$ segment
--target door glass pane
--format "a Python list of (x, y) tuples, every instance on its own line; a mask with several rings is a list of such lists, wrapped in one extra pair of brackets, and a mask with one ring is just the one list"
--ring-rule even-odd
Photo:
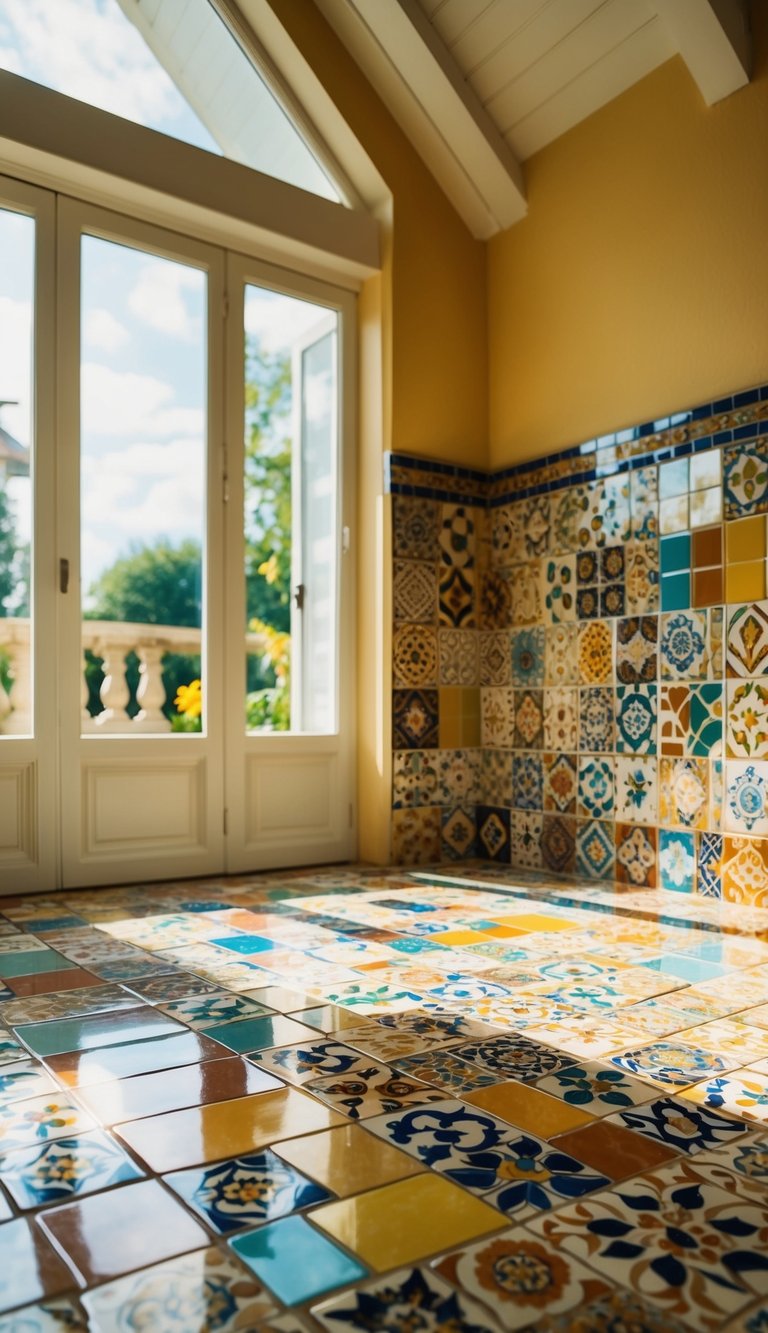
[(245, 291), (245, 421), (246, 731), (332, 732), (336, 730), (337, 698), (338, 533), (337, 314), (322, 307), (248, 284)]
[(33, 733), (32, 702), (31, 583), (33, 410), (33, 334), (35, 222), (27, 215), (0, 209), (0, 736)]
[(195, 732), (203, 730), (202, 641), (205, 545), (206, 375), (206, 276), (201, 270), (87, 235), (82, 242), (81, 387), (81, 508), (83, 731), (89, 734)]

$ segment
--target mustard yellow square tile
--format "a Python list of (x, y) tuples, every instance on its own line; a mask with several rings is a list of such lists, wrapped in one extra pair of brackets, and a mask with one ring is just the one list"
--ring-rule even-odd
[(590, 1113), (569, 1105), (563, 1101), (519, 1082), (512, 1081), (483, 1088), (464, 1094), (464, 1100), (472, 1103), (525, 1131), (547, 1139), (589, 1123), (595, 1119)]
[(485, 932), (466, 930), (456, 930), (437, 933), (430, 936), (430, 941), (444, 945), (456, 946), (461, 947), (489, 942), (491, 936)]
[(481, 743), (481, 723), (479, 715), (475, 716), (463, 716), (461, 719), (461, 747), (465, 748), (478, 747)]
[(372, 1269), (382, 1273), (504, 1227), (504, 1215), (449, 1181), (429, 1172), (418, 1176), (344, 1200), (321, 1206), (309, 1214), (313, 1222), (350, 1250)]
[(766, 521), (764, 516), (752, 516), (725, 524), (727, 560), (731, 563), (748, 562), (764, 557), (766, 553)]
[(442, 687), (438, 689), (440, 718), (447, 717), (460, 717), (462, 713), (462, 698), (464, 691), (459, 687)]
[(439, 740), (441, 749), (456, 749), (462, 747), (462, 720), (460, 714), (444, 716), (441, 711), (439, 722)]
[(423, 1165), (385, 1141), (376, 1138), (358, 1125), (348, 1124), (338, 1128), (293, 1139), (272, 1145), (273, 1151), (290, 1164), (340, 1197), (345, 1197), (425, 1172)]
[(467, 719), (472, 718), (480, 718), (481, 709), (480, 702), (480, 692), (479, 688), (471, 687), (473, 688), (462, 688), (461, 693), (461, 707), (463, 716)]
[(762, 559), (738, 564), (729, 564), (726, 568), (726, 599), (728, 603), (744, 602), (763, 599), (765, 591), (765, 563)]
[(533, 913), (535, 914), (519, 915), (514, 918), (516, 927), (523, 932), (543, 931), (570, 931), (582, 929), (577, 923), (567, 921), (557, 918)]

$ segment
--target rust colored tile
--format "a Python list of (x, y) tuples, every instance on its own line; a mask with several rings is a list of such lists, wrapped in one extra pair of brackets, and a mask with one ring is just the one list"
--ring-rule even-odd
[(620, 1126), (601, 1121), (596, 1124), (577, 1129), (552, 1140), (552, 1145), (614, 1180), (620, 1180), (650, 1169), (679, 1156), (675, 1151), (640, 1134)]
[(268, 1092), (236, 1100), (200, 1106), (123, 1124), (116, 1132), (154, 1171), (163, 1172), (250, 1152), (278, 1141), (343, 1124), (343, 1117), (330, 1110), (315, 1099), (293, 1088), (283, 1088), (278, 1091)]
[(692, 541), (693, 567), (699, 569), (707, 567), (718, 566), (722, 564), (722, 527), (718, 525), (713, 527), (695, 530), (692, 535)]
[(107, 1047), (97, 1050), (67, 1053), (48, 1057), (44, 1063), (63, 1085), (72, 1087), (100, 1084), (116, 1079), (227, 1057), (232, 1053), (220, 1044), (192, 1032), (185, 1032), (180, 1035), (158, 1038), (127, 1045)]
[(43, 1212), (39, 1219), (40, 1226), (55, 1243), (84, 1282), (89, 1285), (106, 1281), (151, 1263), (206, 1246), (208, 1242), (207, 1234), (156, 1180), (127, 1185)]
[(693, 576), (693, 606), (697, 608), (716, 605), (723, 601), (723, 572), (721, 568), (714, 569), (695, 570)]
[(232, 1100), (262, 1092), (276, 1090), (284, 1086), (280, 1081), (244, 1059), (233, 1057), (112, 1081), (81, 1090), (77, 1094), (79, 1101), (105, 1126), (191, 1107)]
[(12, 978), (4, 978), (4, 982), (17, 996), (26, 997), (104, 984), (102, 979), (83, 969), (75, 968), (67, 970), (55, 971), (42, 974), (33, 974)]

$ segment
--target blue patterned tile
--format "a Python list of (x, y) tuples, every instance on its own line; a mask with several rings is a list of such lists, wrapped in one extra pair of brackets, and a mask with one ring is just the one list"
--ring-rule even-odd
[(637, 1050), (611, 1057), (611, 1063), (631, 1074), (665, 1086), (688, 1087), (705, 1079), (738, 1067), (741, 1057), (736, 1056), (729, 1059), (716, 1052), (670, 1040), (656, 1042)]
[(693, 833), (675, 831), (662, 828), (659, 832), (658, 855), (658, 879), (660, 888), (687, 893), (694, 893), (696, 886), (696, 868), (695, 837)]
[(666, 1097), (609, 1117), (609, 1121), (637, 1131), (655, 1140), (684, 1153), (693, 1154), (727, 1144), (736, 1137), (744, 1134), (744, 1126), (737, 1122), (704, 1110), (688, 1102), (670, 1097)]
[(706, 897), (722, 898), (722, 871), (723, 839), (721, 834), (704, 832), (700, 836), (698, 862), (698, 892)]
[(768, 441), (756, 438), (725, 449), (723, 457), (723, 478), (726, 519), (738, 518), (768, 511)]
[(543, 772), (541, 756), (530, 754), (515, 754), (512, 759), (513, 805), (518, 809), (541, 810), (543, 806)]
[(619, 686), (616, 691), (616, 753), (649, 754), (656, 754), (657, 744), (657, 687), (654, 685), (633, 686)]
[(165, 1177), (166, 1183), (218, 1233), (222, 1234), (276, 1219), (333, 1197), (328, 1191), (311, 1181), (267, 1149), (258, 1153), (221, 1162), (213, 1166), (175, 1172)]
[(614, 772), (613, 759), (588, 755), (579, 759), (579, 782), (577, 812), (580, 816), (595, 819), (609, 819), (613, 817), (614, 807)]
[(511, 637), (511, 661), (512, 683), (518, 688), (543, 686), (544, 680), (545, 635), (543, 627), (515, 631)]
[(28, 1150), (18, 1150), (4, 1155), (1, 1162), (3, 1182), (20, 1209), (31, 1209), (47, 1204), (63, 1202), (122, 1182), (142, 1178), (144, 1174), (106, 1134), (95, 1131), (69, 1138), (61, 1138)]
[(662, 680), (703, 680), (707, 678), (708, 664), (707, 641), (707, 611), (684, 610), (672, 613), (662, 614), (660, 622), (660, 672)]
[(576, 845), (576, 872), (594, 879), (612, 879), (614, 875), (615, 861), (614, 827), (612, 823), (591, 820), (577, 822)]
[(499, 1333), (498, 1326), (486, 1310), (443, 1281), (427, 1268), (406, 1268), (378, 1279), (313, 1308), (312, 1315), (325, 1329), (345, 1331), (350, 1328), (377, 1330), (406, 1330), (418, 1328), (419, 1333), (444, 1333), (449, 1329), (460, 1330), (464, 1333)]

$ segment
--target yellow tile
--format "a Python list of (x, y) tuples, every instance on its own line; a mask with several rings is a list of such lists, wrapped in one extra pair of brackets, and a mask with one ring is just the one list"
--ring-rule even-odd
[(470, 688), (462, 688), (461, 693), (461, 703), (462, 713), (465, 718), (479, 718), (481, 710), (480, 701), (480, 691), (479, 687), (472, 687)]
[(484, 932), (467, 930), (457, 930), (433, 934), (429, 937), (431, 942), (435, 942), (440, 944), (460, 947), (489, 942), (492, 937)]
[(726, 568), (726, 599), (728, 603), (744, 602), (763, 599), (765, 591), (765, 563), (763, 559), (737, 564), (728, 564)]
[(443, 714), (441, 709), (439, 721), (439, 740), (441, 749), (451, 749), (462, 748), (462, 720), (460, 715)]
[(248, 1097), (196, 1107), (121, 1124), (118, 1134), (154, 1171), (161, 1172), (222, 1159), (270, 1145), (274, 1142), (344, 1124), (343, 1117), (330, 1110), (317, 1100), (292, 1087)]
[(766, 555), (766, 521), (764, 516), (753, 516), (725, 524), (727, 559), (732, 563), (753, 561)]
[(483, 934), (497, 939), (502, 938), (510, 938), (528, 933), (504, 922), (484, 923)]
[(297, 1169), (341, 1197), (350, 1195), (424, 1172), (425, 1167), (405, 1153), (368, 1133), (358, 1125), (349, 1124), (328, 1131), (300, 1137), (272, 1145), (274, 1151)]
[(463, 716), (461, 720), (461, 744), (463, 748), (467, 748), (478, 747), (481, 742), (481, 724), (479, 715), (477, 716)]
[(545, 1093), (519, 1082), (512, 1081), (476, 1090), (464, 1095), (464, 1100), (474, 1104), (526, 1131), (547, 1139), (584, 1125), (594, 1120), (594, 1116)]
[(439, 710), (441, 719), (448, 716), (455, 717), (460, 717), (462, 710), (462, 696), (463, 692), (460, 687), (440, 687), (438, 692), (439, 698)]
[(429, 1172), (422, 1175), (341, 1201), (322, 1206), (309, 1214), (313, 1222), (361, 1258), (372, 1269), (382, 1273), (504, 1227), (504, 1216), (450, 1181)]
[(555, 931), (572, 931), (584, 928), (576, 923), (557, 918), (533, 913), (535, 914), (519, 915), (514, 918), (515, 924), (518, 929), (525, 932), (542, 931), (550, 932)]

